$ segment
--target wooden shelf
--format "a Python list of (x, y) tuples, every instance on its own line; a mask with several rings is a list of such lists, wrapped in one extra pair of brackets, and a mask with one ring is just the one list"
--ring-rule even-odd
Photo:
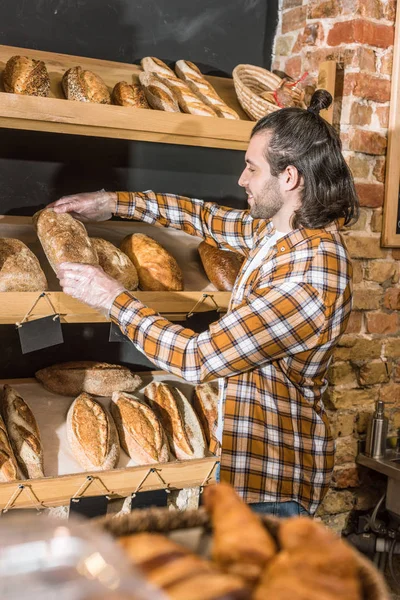
[[(227, 310), (230, 298), (230, 292), (218, 292), (209, 282), (203, 270), (198, 256), (197, 247), (201, 239), (170, 228), (158, 227), (135, 221), (109, 221), (102, 223), (85, 223), (90, 237), (101, 237), (119, 246), (121, 240), (127, 235), (137, 232), (145, 233), (156, 239), (176, 258), (183, 271), (185, 291), (179, 292), (152, 292), (134, 291), (135, 296), (146, 305), (160, 313), (170, 320), (177, 321), (184, 319), (186, 315), (206, 293), (213, 297), (206, 297), (203, 302), (197, 306), (196, 313), (215, 309), (214, 300), (223, 313)], [(107, 318), (95, 310), (65, 294), (60, 289), (56, 276), (50, 267), (39, 242), (30, 217), (0, 216), (0, 237), (17, 238), (24, 242), (38, 258), (46, 275), (49, 286), (48, 296), (57, 312), (61, 315), (61, 323), (82, 323), (107, 322)], [(2, 292), (0, 296), (1, 305), (0, 316), (0, 324), (14, 324), (21, 321), (41, 292)], [(45, 299), (41, 299), (32, 313), (30, 319), (48, 316), (51, 309)]]
[(0, 88), (0, 127), (15, 129), (42, 131), (175, 144), (242, 150), (246, 150), (250, 135), (254, 122), (249, 120), (241, 108), (236, 96), (232, 79), (227, 78), (207, 77), (221, 97), (240, 114), (241, 120), (235, 120), (197, 116), (180, 113), (170, 113), (154, 110), (138, 109), (107, 105), (92, 104), (65, 100), (60, 83), (63, 74), (68, 68), (79, 65), (101, 76), (111, 91), (118, 81), (136, 82), (141, 68), (135, 65), (47, 52), (16, 47), (0, 45), (0, 70), (3, 70), (8, 59), (14, 55), (22, 55), (45, 61), (51, 80), (51, 92), (48, 98), (18, 95), (4, 92), (4, 88)]

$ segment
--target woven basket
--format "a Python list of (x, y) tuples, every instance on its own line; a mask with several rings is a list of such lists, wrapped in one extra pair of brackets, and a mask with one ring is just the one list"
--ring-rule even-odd
[[(113, 517), (102, 517), (94, 522), (115, 537), (143, 532), (154, 532), (167, 534), (179, 530), (189, 530), (195, 528), (202, 528), (205, 533), (211, 531), (209, 516), (203, 507), (197, 510), (180, 511), (158, 508), (136, 510), (126, 515)], [(362, 588), (363, 600), (390, 600), (390, 596), (383, 578), (381, 574), (370, 561), (354, 549), (359, 566), (359, 575)], [(279, 528), (280, 519), (266, 515), (259, 515), (264, 525), (272, 536), (276, 539)]]
[[(245, 64), (239, 64), (234, 69), (232, 74), (236, 93), (242, 107), (249, 117), (253, 120), (258, 120), (270, 113), (280, 109), (278, 105), (271, 103), (260, 96), (263, 92), (270, 91), (274, 91), (278, 88), (282, 81), (280, 77), (265, 69), (253, 65)], [(286, 89), (290, 94), (296, 103), (300, 103), (302, 96), (300, 91), (295, 87), (291, 87)]]

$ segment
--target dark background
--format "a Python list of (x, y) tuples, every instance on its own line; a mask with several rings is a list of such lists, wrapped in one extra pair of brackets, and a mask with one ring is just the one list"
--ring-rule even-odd
[[(269, 68), (276, 25), (278, 0), (222, 0), (53, 0), (0, 0), (0, 37), (2, 44), (138, 64), (143, 56), (152, 55), (170, 63), (182, 58), (196, 63), (204, 73), (229, 76), (237, 63), (249, 63)], [(149, 189), (186, 195), (237, 207), (245, 207), (245, 195), (236, 183), (243, 167), (244, 152), (76, 136), (2, 129), (0, 133), (0, 214), (29, 215), (64, 194), (102, 189), (111, 190), (138, 190)], [(109, 324), (83, 325), (63, 325), (65, 344), (22, 356), (14, 326), (0, 326), (0, 378), (32, 376), (37, 368), (65, 360), (94, 359), (143, 367), (151, 365), (131, 344), (108, 343)]]

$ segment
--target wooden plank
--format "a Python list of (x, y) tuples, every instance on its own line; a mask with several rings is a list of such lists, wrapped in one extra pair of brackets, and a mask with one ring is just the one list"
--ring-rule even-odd
[[(335, 95), (336, 71), (337, 66), (335, 61), (325, 61), (319, 64), (319, 70), (317, 87), (327, 90), (332, 96), (334, 101)], [(333, 101), (332, 104), (327, 110), (322, 110), (320, 114), (328, 123), (332, 124), (333, 120)]]
[(0, 92), (0, 127), (34, 130), (157, 142), (245, 150), (254, 124), (247, 117), (240, 107), (236, 96), (232, 79), (208, 77), (222, 98), (240, 114), (241, 120), (232, 120), (158, 111), (68, 101), (64, 98), (61, 86), (61, 77), (67, 69), (78, 64), (94, 71), (101, 76), (111, 91), (116, 82), (123, 80), (134, 83), (141, 70), (139, 66), (113, 62), (5, 46), (0, 46), (0, 68), (13, 54), (22, 54), (34, 58), (44, 60), (48, 68), (51, 81), (50, 98), (40, 98)]

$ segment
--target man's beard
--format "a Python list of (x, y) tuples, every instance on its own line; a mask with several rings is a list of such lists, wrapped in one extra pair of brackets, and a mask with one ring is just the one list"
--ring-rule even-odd
[(250, 209), (251, 216), (256, 219), (270, 219), (279, 212), (285, 202), (279, 190), (279, 184), (277, 179), (271, 177), (257, 197), (253, 196), (253, 203)]

